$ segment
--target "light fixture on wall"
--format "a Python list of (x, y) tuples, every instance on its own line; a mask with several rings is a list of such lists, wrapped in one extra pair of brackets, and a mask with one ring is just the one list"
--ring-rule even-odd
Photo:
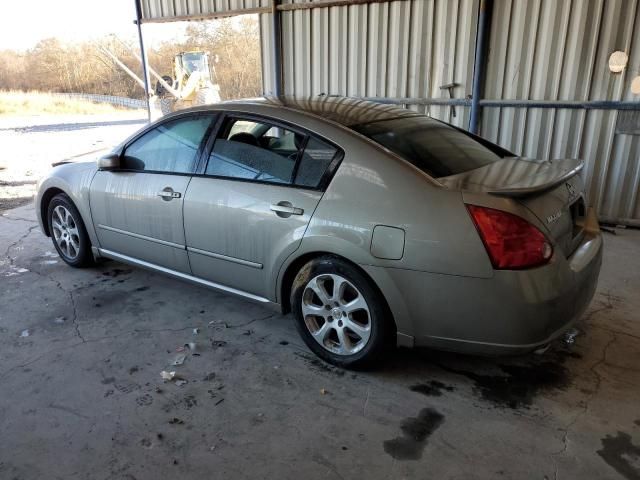
[(631, 84), (631, 93), (636, 95), (640, 95), (640, 75), (634, 78)]
[(621, 51), (615, 51), (610, 55), (609, 60), (609, 68), (612, 73), (619, 73), (623, 71), (626, 66), (628, 62), (628, 56), (625, 52)]

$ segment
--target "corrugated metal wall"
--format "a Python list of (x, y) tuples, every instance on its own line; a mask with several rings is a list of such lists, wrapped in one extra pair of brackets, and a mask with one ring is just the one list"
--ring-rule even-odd
[[(387, 3), (320, 8), (282, 13), (284, 79), (284, 92), (302, 95), (329, 94), (372, 97), (446, 98), (449, 93), (438, 88), (445, 83), (460, 83), (454, 90), (456, 99), (470, 95), (479, 0), (400, 0)], [(637, 0), (495, 0), (490, 41), (490, 50), (483, 99), (546, 100), (640, 100), (630, 92), (631, 80), (640, 73), (640, 9)], [(521, 155), (538, 158), (582, 158), (586, 160), (585, 178), (589, 189), (590, 203), (597, 206), (602, 218), (625, 223), (640, 223), (640, 136), (614, 134), (618, 111), (524, 108), (483, 108), (482, 135)], [(448, 106), (414, 107), (435, 117), (467, 128), (470, 109), (456, 106), (456, 118)], [(269, 16), (262, 18), (265, 91), (271, 91)], [(615, 50), (626, 51), (631, 58), (623, 74), (613, 75), (608, 68), (608, 57)]]
[[(321, 93), (350, 96), (389, 97), (448, 98), (448, 91), (439, 89), (442, 84), (459, 83), (454, 90), (455, 97), (462, 98), (471, 93), (475, 41), (479, 0), (401, 0), (391, 2), (320, 8), (282, 12), (284, 88), (286, 94), (315, 95)], [(265, 81), (265, 92), (272, 92), (270, 16), (262, 15), (263, 61), (263, 77)], [(461, 126), (468, 125), (468, 108), (457, 107), (455, 118), (450, 107), (432, 106), (428, 113)]]
[[(639, 96), (631, 94), (630, 87), (633, 78), (640, 74), (640, 9), (636, 0), (495, 0), (484, 98), (495, 99), (568, 100), (640, 100)], [(597, 205), (601, 217), (613, 220), (631, 219), (640, 222), (640, 136), (614, 134), (618, 113), (614, 110), (589, 110), (502, 108), (484, 108), (482, 122), (482, 135), (524, 156), (539, 158), (584, 158), (587, 164), (585, 176), (589, 189), (591, 203)], [(617, 50), (627, 51), (631, 60), (622, 74), (612, 74), (608, 67), (609, 54)]]
[[(284, 93), (302, 95), (326, 94), (373, 97), (448, 98), (448, 92), (440, 89), (441, 84), (456, 83), (454, 98), (465, 98), (471, 91), (479, 0), (395, 0), (390, 2), (316, 8), (282, 12)], [(495, 0), (488, 63), (483, 98), (523, 100), (640, 100), (630, 89), (631, 80), (640, 74), (640, 0)], [(482, 135), (523, 156), (542, 158), (584, 158), (587, 162), (585, 178), (589, 187), (590, 201), (605, 219), (640, 224), (640, 136), (614, 133), (619, 112), (610, 110), (583, 110), (528, 108), (483, 108)], [(270, 6), (270, 0), (142, 0), (145, 19), (175, 11), (176, 16), (229, 11)], [(261, 15), (264, 92), (272, 92), (271, 15)], [(407, 106), (463, 127), (468, 125), (469, 109), (465, 107), (452, 108), (448, 106), (415, 106)], [(612, 74), (608, 69), (608, 57), (615, 49), (629, 53), (629, 64), (622, 74)], [(303, 3), (307, 0), (282, 0), (282, 4)]]

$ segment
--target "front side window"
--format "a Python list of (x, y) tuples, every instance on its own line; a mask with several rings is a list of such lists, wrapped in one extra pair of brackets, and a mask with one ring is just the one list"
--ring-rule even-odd
[(208, 128), (211, 124), (213, 116), (209, 115), (177, 119), (162, 124), (137, 139), (125, 149), (122, 168), (130, 170), (179, 173), (192, 173), (195, 169), (198, 150)]
[(268, 123), (246, 120), (230, 119), (223, 128), (221, 133), (216, 140), (206, 170), (206, 174), (225, 177), (261, 181), (280, 184), (291, 184), (297, 160), (305, 139), (305, 135), (277, 126)]
[(351, 127), (356, 131), (366, 136), (395, 153), (426, 173), (436, 178), (454, 175), (485, 166), (502, 158), (498, 153), (504, 149), (496, 149), (492, 150), (478, 141), (452, 127), (424, 116), (414, 116), (387, 120), (369, 122)]

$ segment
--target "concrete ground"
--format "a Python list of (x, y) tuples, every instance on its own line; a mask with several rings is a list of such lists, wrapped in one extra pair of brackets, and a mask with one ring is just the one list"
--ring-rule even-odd
[(29, 203), (34, 194), (37, 180), (51, 168), (51, 164), (63, 160), (80, 161), (93, 159), (104, 153), (141, 127), (146, 121), (146, 111), (131, 110), (109, 114), (87, 115), (44, 115), (28, 116), (0, 115), (0, 143), (2, 150), (0, 157), (0, 212)]
[[(622, 230), (606, 237), (605, 260), (598, 292), (579, 327), (582, 332), (573, 348), (557, 343), (545, 355), (490, 359), (418, 350), (398, 350), (379, 371), (348, 372), (323, 364), (301, 343), (289, 318), (249, 302), (113, 262), (88, 270), (73, 270), (58, 259), (50, 240), (38, 231), (32, 205), (8, 210), (31, 200), (37, 179), (56, 161), (95, 156), (140, 127), (139, 112), (105, 118), (83, 117), (0, 118), (0, 143), (5, 154), (0, 160), (0, 464), (0, 479), (84, 479), (327, 478), (548, 479), (567, 478), (640, 479), (640, 231)], [(176, 371), (175, 380), (164, 383), (161, 371)], [(184, 354), (184, 365), (170, 365)], [(194, 341), (196, 351), (183, 349)]]
[[(579, 326), (581, 334), (572, 348), (557, 343), (544, 355), (489, 359), (419, 350), (399, 350), (376, 372), (348, 372), (326, 365), (314, 357), (295, 334), (292, 319), (243, 300), (113, 262), (94, 269), (74, 270), (58, 259), (50, 241), (36, 227), (32, 205), (0, 215), (0, 479), (157, 479), (254, 478), (355, 479), (401, 478), (474, 479), (496, 478), (533, 479), (640, 479), (640, 231), (618, 229), (616, 235), (607, 234), (604, 265), (597, 294)], [(195, 341), (197, 350), (187, 353), (183, 366), (170, 366), (182, 346)], [(163, 382), (160, 372), (173, 370), (188, 383)]]

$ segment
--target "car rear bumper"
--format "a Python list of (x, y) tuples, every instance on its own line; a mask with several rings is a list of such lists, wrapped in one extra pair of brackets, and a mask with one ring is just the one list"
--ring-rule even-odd
[[(406, 312), (406, 320), (398, 322), (398, 331), (406, 346), (408, 336), (413, 337), (413, 344), (467, 353), (492, 355), (521, 353), (533, 350), (560, 336), (583, 315), (595, 292), (601, 265), (603, 240), (599, 231), (587, 234), (579, 246), (569, 258), (556, 255), (548, 265), (530, 270), (516, 271), (496, 271), (492, 278), (486, 279), (436, 274), (408, 270), (386, 269), (398, 295), (391, 295), (390, 308), (394, 311)], [(402, 302), (397, 308), (392, 304)]]

